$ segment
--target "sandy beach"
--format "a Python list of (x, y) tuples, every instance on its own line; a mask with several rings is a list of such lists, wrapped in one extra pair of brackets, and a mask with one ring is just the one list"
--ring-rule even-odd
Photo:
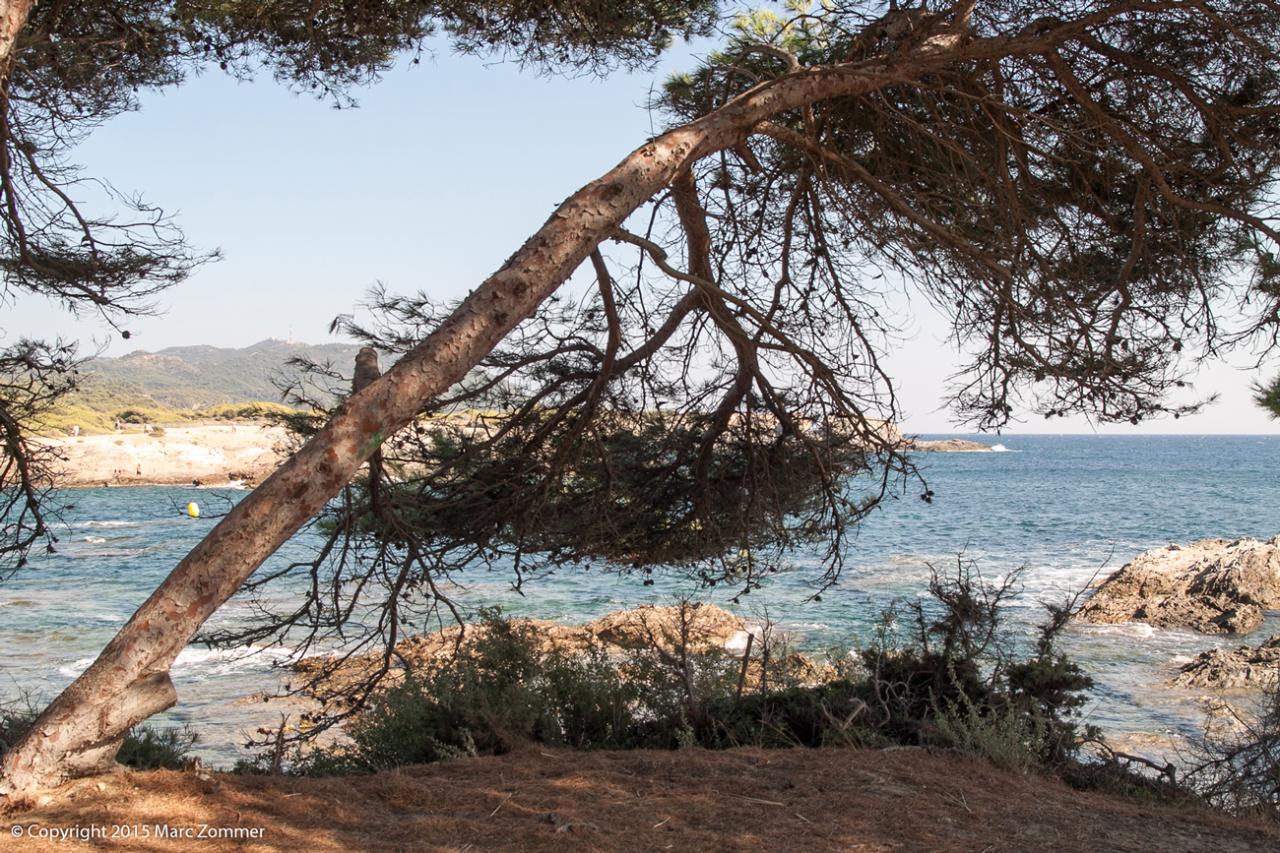
[(252, 421), (168, 427), (147, 433), (136, 427), (113, 434), (50, 438), (48, 443), (58, 448), (64, 457), (60, 486), (87, 487), (109, 485), (190, 485), (194, 480), (204, 485), (254, 484), (267, 476), (284, 457), (282, 450), (287, 438), (285, 429)]

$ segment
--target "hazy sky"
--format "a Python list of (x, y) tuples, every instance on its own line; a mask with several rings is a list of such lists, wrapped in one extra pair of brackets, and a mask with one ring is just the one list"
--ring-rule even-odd
[[(144, 95), (142, 111), (117, 118), (95, 132), (74, 154), (89, 172), (174, 211), (192, 243), (203, 249), (222, 248), (224, 261), (206, 266), (161, 298), (163, 317), (134, 322), (132, 341), (111, 340), (100, 323), (74, 321), (54, 307), (29, 299), (5, 308), (0, 323), (5, 337), (63, 335), (98, 341), (109, 355), (189, 344), (243, 346), (268, 337), (325, 342), (330, 319), (353, 308), (368, 287), (381, 281), (394, 291), (426, 290), (439, 298), (461, 297), (500, 265), (570, 192), (604, 172), (653, 133), (656, 120), (642, 106), (666, 71), (690, 67), (689, 48), (680, 48), (656, 72), (613, 76), (606, 81), (543, 76), (448, 53), (398, 68), (360, 96), (360, 109), (339, 111), (306, 97), (295, 96), (268, 78), (244, 85), (212, 72), (176, 89)], [(946, 326), (920, 300), (910, 340), (890, 357), (911, 432), (954, 432), (949, 412), (940, 408), (946, 379), (959, 361), (943, 340)], [(1249, 386), (1257, 372), (1219, 364), (1201, 372), (1196, 391), (1221, 393), (1220, 402), (1191, 419), (1099, 428), (1101, 432), (1277, 433), (1280, 427), (1250, 402)], [(1033, 417), (1010, 432), (1093, 432), (1085, 419), (1040, 420)]]

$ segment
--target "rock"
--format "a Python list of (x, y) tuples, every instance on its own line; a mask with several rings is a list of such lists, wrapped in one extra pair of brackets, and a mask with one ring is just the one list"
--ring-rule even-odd
[(908, 440), (906, 446), (907, 451), (922, 452), (992, 452), (995, 447), (983, 443), (964, 439), (952, 439), (930, 440), (917, 438)]
[(1095, 623), (1143, 622), (1158, 627), (1186, 627), (1206, 633), (1247, 633), (1262, 624), (1265, 610), (1280, 609), (1280, 535), (1269, 541), (1206, 539), (1187, 546), (1172, 545), (1143, 553), (1103, 581), (1081, 610), (1080, 619)]
[(1179, 673), (1173, 680), (1175, 685), (1187, 688), (1225, 689), (1247, 687), (1265, 687), (1280, 683), (1280, 635), (1274, 635), (1258, 647), (1242, 646), (1232, 649), (1215, 649), (1203, 652), (1192, 661), (1181, 668)]
[[(608, 652), (642, 648), (655, 641), (662, 649), (674, 650), (680, 635), (680, 606), (663, 607), (648, 605), (614, 612), (581, 626), (566, 626), (553, 621), (536, 619), (510, 619), (510, 625), (533, 639), (542, 651), (554, 649), (570, 653), (580, 653), (597, 644)], [(458, 649), (470, 647), (487, 634), (487, 627), (481, 624), (450, 628), (409, 638), (396, 645), (398, 657), (416, 667), (438, 664), (450, 659)], [(686, 607), (688, 646), (694, 653), (728, 648), (745, 627), (740, 618), (715, 605), (695, 603)], [(335, 676), (340, 680), (360, 677), (380, 662), (380, 655), (372, 654), (353, 657), (344, 662)], [(317, 656), (305, 658), (294, 665), (295, 670), (315, 677), (333, 660)]]
[[(645, 648), (655, 641), (661, 646), (668, 649), (676, 647), (681, 631), (681, 606), (663, 607), (648, 605), (632, 609), (613, 612), (583, 626), (586, 631), (603, 644), (628, 649)], [(687, 642), (690, 651), (699, 652), (725, 649), (744, 628), (743, 620), (733, 614), (713, 605), (693, 603), (685, 609)]]
[(44, 438), (40, 440), (60, 456), (59, 485), (67, 487), (156, 484), (189, 486), (196, 479), (206, 486), (222, 486), (256, 482), (268, 476), (287, 457), (288, 433), (283, 427), (247, 422), (233, 424), (222, 423), (155, 429), (149, 433), (135, 432), (88, 436), (77, 439)]

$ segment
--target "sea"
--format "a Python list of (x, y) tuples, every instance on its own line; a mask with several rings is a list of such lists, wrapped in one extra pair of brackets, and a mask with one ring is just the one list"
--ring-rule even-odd
[[(1029, 641), (1044, 614), (1043, 603), (1058, 601), (1150, 548), (1208, 538), (1271, 538), (1280, 531), (1280, 436), (1024, 436), (958, 436), (998, 444), (996, 453), (924, 453), (917, 458), (934, 498), (926, 503), (915, 487), (882, 504), (850, 538), (840, 582), (812, 601), (820, 561), (817, 554), (794, 554), (788, 569), (735, 604), (734, 589), (700, 589), (679, 574), (660, 574), (652, 586), (640, 577), (587, 567), (536, 578), (515, 591), (510, 573), (497, 569), (460, 573), (450, 594), (468, 611), (496, 604), (508, 613), (577, 623), (641, 603), (670, 604), (685, 594), (737, 611), (750, 622), (772, 621), (797, 650), (851, 649), (869, 642), (894, 605), (925, 598), (932, 567), (944, 573), (969, 560), (992, 582), (1022, 567), (1022, 587), (1006, 612), (1014, 643)], [(227, 489), (140, 487), (68, 490), (55, 551), (33, 555), (30, 565), (0, 583), (0, 702), (45, 703), (80, 673), (176, 563), (245, 492)], [(1249, 638), (1225, 638), (1135, 624), (1104, 626), (1074, 624), (1065, 631), (1064, 648), (1096, 679), (1085, 717), (1116, 740), (1158, 754), (1201, 730), (1208, 695), (1169, 684), (1179, 666), (1206, 649), (1255, 642), (1280, 631), (1280, 613), (1272, 613), (1263, 627)], [(200, 736), (195, 750), (208, 765), (225, 766), (246, 755), (244, 744), (256, 729), (280, 725), (280, 708), (252, 697), (275, 691), (288, 677), (289, 648), (267, 646), (230, 650), (192, 646), (181, 652), (172, 671), (180, 702), (155, 720), (161, 726), (188, 726)], [(318, 535), (304, 531), (284, 546), (263, 569), (312, 553)], [(236, 597), (213, 616), (212, 627), (236, 625), (252, 614), (252, 602)], [(206, 511), (194, 520), (184, 510), (190, 500)]]

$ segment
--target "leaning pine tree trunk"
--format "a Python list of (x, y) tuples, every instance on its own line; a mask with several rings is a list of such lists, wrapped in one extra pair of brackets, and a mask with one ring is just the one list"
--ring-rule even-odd
[(6, 80), (12, 61), (17, 37), (26, 24), (35, 0), (0, 0), (0, 83)]
[(169, 670), (175, 658), (209, 616), (240, 588), (257, 567), (338, 493), (384, 438), (407, 425), (427, 401), (456, 383), (520, 322), (528, 317), (627, 216), (698, 159), (738, 143), (770, 116), (824, 99), (865, 93), (889, 83), (914, 79), (960, 57), (1005, 55), (1045, 47), (1046, 38), (1032, 39), (991, 39), (895, 58), (873, 66), (827, 66), (800, 70), (761, 84), (709, 115), (666, 133), (639, 148), (608, 173), (571, 196), (507, 263), (470, 295), (442, 325), (373, 384), (351, 397), (319, 433), (229, 513), (178, 565), (107, 646), (94, 663), (50, 705), (0, 763), (0, 795), (33, 790), (109, 768), (127, 729), (177, 702)]

